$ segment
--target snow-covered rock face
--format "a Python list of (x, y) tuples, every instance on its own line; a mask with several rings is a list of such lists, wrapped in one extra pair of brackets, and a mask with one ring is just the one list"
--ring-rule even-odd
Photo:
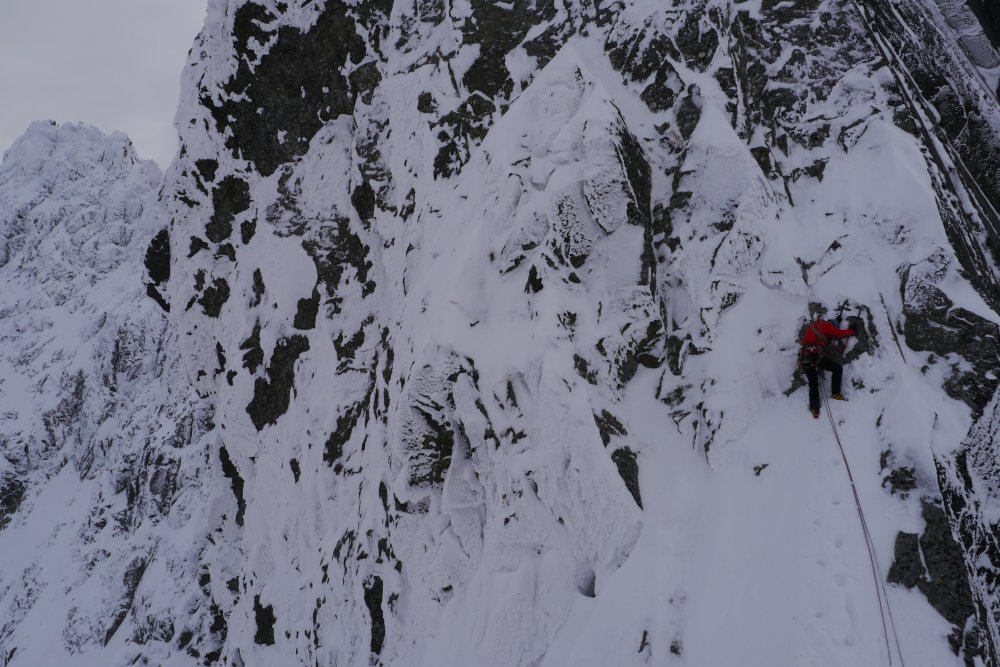
[[(81, 425), (79, 418), (90, 398), (98, 402), (85, 408), (95, 409), (122, 389), (126, 395), (146, 364), (146, 339), (153, 331), (119, 329), (102, 320), (116, 306), (137, 307), (137, 287), (127, 269), (135, 266), (149, 233), (141, 221), (161, 174), (153, 163), (139, 163), (126, 136), (118, 134), (108, 138), (92, 127), (36, 123), (8, 151), (0, 169), (0, 224), (3, 245), (0, 264), (5, 286), (2, 307), (4, 366), (2, 390), (4, 402), (5, 476), (24, 491), (17, 472), (39, 467), (38, 460), (52, 458), (52, 475), (71, 458), (81, 475), (86, 477), (105, 448), (94, 429), (99, 423)], [(10, 492), (2, 521), (18, 505), (20, 493)]]
[[(996, 388), (996, 270), (987, 241), (994, 219), (997, 106), (971, 63), (933, 5), (859, 7), (844, 2), (653, 5), (438, 3), (218, 3), (194, 51), (181, 113), (185, 153), (167, 179), (173, 270), (169, 285), (170, 312), (203, 361), (194, 378), (199, 393), (217, 404), (219, 462), (233, 484), (219, 542), (206, 555), (215, 603), (228, 612), (222, 659), (289, 663), (388, 664), (615, 664), (656, 659), (735, 665), (750, 638), (720, 647), (708, 629), (708, 609), (731, 605), (696, 565), (707, 561), (728, 572), (748, 565), (737, 553), (750, 523), (796, 554), (823, 545), (802, 537), (828, 510), (796, 498), (804, 509), (768, 520), (715, 504), (788, 488), (844, 498), (846, 480), (775, 459), (774, 441), (834, 446), (789, 393), (801, 321), (840, 303), (866, 327), (848, 353), (854, 400), (841, 427), (864, 474), (863, 499), (886, 515), (870, 520), (895, 605), (907, 609), (901, 651), (930, 651), (937, 665), (991, 656), (995, 633), (968, 618), (986, 619), (993, 589), (965, 579), (961, 552), (935, 518), (960, 509), (949, 470), (974, 419), (985, 412)], [(800, 633), (833, 626), (830, 638), (759, 654), (759, 664), (879, 660), (881, 626), (863, 603), (864, 633), (773, 592), (842, 576), (818, 564), (779, 585), (788, 568), (765, 569), (758, 577), (773, 586), (766, 618), (802, 617)], [(859, 577), (856, 585), (816, 588), (818, 599), (872, 599), (874, 583)], [(716, 472), (691, 492), (670, 470), (705, 466)], [(934, 570), (904, 577), (911, 543)], [(768, 462), (768, 474), (721, 482)], [(946, 604), (926, 578), (957, 591)], [(681, 507), (692, 528), (668, 522)], [(707, 537), (692, 526), (714, 526), (720, 537)], [(730, 598), (750, 588), (737, 576)], [(768, 631), (794, 632), (773, 620)]]
[[(630, 2), (290, 2), (214, 0), (190, 58), (178, 119), (183, 147), (150, 214), (127, 213), (154, 187), (155, 173), (98, 146), (126, 145), (118, 136), (33, 158), (67, 129), (33, 128), (0, 170), (0, 210), (9, 229), (1, 269), (26, 286), (10, 328), (44, 330), (45, 322), (89, 322), (59, 337), (21, 336), (26, 349), (3, 359), (17, 373), (18, 398), (54, 407), (15, 413), (5, 453), (29, 444), (49, 455), (13, 457), (4, 478), (18, 500), (2, 508), (0, 538), (51, 544), (49, 559), (5, 568), (0, 655), (8, 664), (37, 664), (68, 651), (83, 664), (368, 665), (752, 665), (997, 664), (1000, 618), (997, 463), (1000, 206), (1000, 124), (990, 47), (964, 10), (945, 2)], [(834, 404), (829, 423), (808, 416), (796, 345), (807, 318), (843, 314), (860, 332), (844, 351), (848, 404)], [(73, 183), (73, 162), (96, 199), (79, 202), (18, 182), (47, 183)], [(124, 336), (136, 365), (125, 380), (107, 380), (111, 343)], [(81, 513), (58, 524), (42, 512), (70, 495)], [(65, 295), (38, 314), (28, 289)], [(59, 252), (35, 253), (50, 237), (78, 268), (63, 271)], [(58, 568), (64, 598), (37, 582)], [(47, 635), (30, 628), (42, 612), (58, 619)], [(36, 224), (17, 216), (32, 196), (39, 211)], [(51, 262), (41, 283), (30, 260)], [(851, 465), (855, 495), (835, 435)]]
[(120, 632), (134, 643), (175, 640), (174, 621), (197, 571), (187, 531), (202, 535), (203, 502), (191, 502), (198, 496), (200, 460), (195, 445), (203, 429), (183, 371), (181, 351), (159, 307), (146, 297), (141, 281), (144, 250), (159, 222), (155, 196), (162, 177), (154, 163), (139, 161), (127, 137), (118, 133), (109, 137), (90, 127), (37, 123), (8, 150), (0, 167), (0, 224), (3, 246), (0, 304), (0, 442), (3, 454), (0, 464), (0, 642), (3, 664), (65, 664), (73, 655), (88, 660)]

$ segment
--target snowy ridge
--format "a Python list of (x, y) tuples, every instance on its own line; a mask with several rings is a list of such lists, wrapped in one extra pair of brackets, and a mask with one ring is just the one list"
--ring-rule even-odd
[(158, 222), (154, 194), (162, 175), (153, 163), (139, 161), (125, 135), (106, 136), (92, 127), (36, 123), (6, 153), (0, 169), (0, 225), (5, 243), (0, 329), (4, 352), (0, 365), (0, 437), (4, 455), (0, 462), (0, 545), (5, 556), (0, 581), (0, 645), (3, 664), (108, 664), (125, 643), (171, 640), (177, 605), (195, 572), (186, 564), (193, 536), (200, 536), (199, 461), (192, 445), (202, 430), (182, 372), (181, 349), (158, 307), (144, 295), (141, 282), (143, 252)]
[[(157, 175), (130, 157), (125, 138), (36, 125), (0, 168), (5, 273), (25, 291), (2, 308), (19, 351), (4, 358), (7, 402), (30, 397), (46, 410), (17, 408), (5, 422), (3, 487), (18, 503), (0, 505), (0, 540), (49, 545), (1, 572), (0, 664), (449, 665), (996, 665), (998, 641), (996, 420), (1000, 365), (996, 246), (1000, 123), (985, 45), (966, 16), (947, 3), (759, 2), (512, 2), (213, 2), (191, 55), (178, 116), (183, 147), (151, 207)], [(796, 365), (800, 330), (813, 315), (848, 317), (860, 334), (845, 347), (847, 402), (831, 406), (876, 551), (875, 578), (847, 476), (829, 424), (810, 418)], [(42, 584), (54, 571), (72, 579), (61, 596)], [(51, 518), (66, 497), (78, 498), (58, 529)], [(42, 613), (60, 620), (38, 629)]]

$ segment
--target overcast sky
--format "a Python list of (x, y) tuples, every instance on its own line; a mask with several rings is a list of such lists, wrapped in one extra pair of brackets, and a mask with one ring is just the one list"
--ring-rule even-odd
[(164, 169), (176, 152), (176, 135), (173, 124), (179, 92), (180, 77), (188, 51), (204, 20), (206, 0), (0, 0), (0, 154), (36, 119), (53, 119), (59, 122), (87, 122), (109, 133), (117, 129), (130, 135), (141, 157), (155, 159)]

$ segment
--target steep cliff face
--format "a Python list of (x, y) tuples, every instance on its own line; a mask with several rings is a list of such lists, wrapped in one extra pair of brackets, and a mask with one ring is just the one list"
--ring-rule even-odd
[[(1000, 117), (995, 96), (996, 53), (966, 12), (947, 3), (759, 2), (479, 2), (213, 1), (189, 60), (178, 118), (182, 145), (151, 214), (135, 215), (114, 272), (38, 270), (12, 260), (36, 244), (11, 235), (1, 268), (38, 291), (38, 274), (71, 281), (63, 307), (109, 299), (81, 337), (97, 346), (50, 348), (65, 389), (23, 380), (55, 407), (10, 429), (0, 541), (45, 533), (59, 559), (2, 570), (12, 620), (0, 628), (6, 664), (37, 664), (46, 649), (98, 664), (857, 665), (921, 660), (932, 665), (998, 664), (996, 389), (1000, 381), (997, 248)], [(846, 347), (848, 404), (833, 404), (828, 422), (811, 420), (796, 365), (800, 330), (813, 315), (848, 317), (860, 334)], [(93, 208), (126, 211), (154, 187), (155, 177), (130, 157), (110, 172)], [(62, 596), (17, 592), (14, 580), (39, 581), (55, 567), (81, 570)], [(75, 239), (73, 223), (50, 219), (90, 266), (114, 245)], [(52, 530), (43, 509), (72, 494), (83, 513)], [(85, 375), (120, 363), (101, 355), (143, 360), (126, 383)], [(92, 162), (55, 180), (103, 184)], [(55, 609), (79, 591), (100, 591), (101, 603), (74, 602), (69, 617)], [(50, 459), (11, 456), (34, 437)], [(128, 518), (117, 528), (83, 517), (94, 510)], [(31, 628), (41, 612), (61, 617), (49, 635)], [(1, 362), (15, 368), (44, 358), (26, 351)], [(23, 303), (11, 327), (36, 321)], [(124, 329), (131, 353), (109, 347)], [(109, 232), (90, 214), (86, 235)], [(0, 212), (24, 207), (8, 194)], [(66, 132), (39, 126), (30, 137)]]
[[(195, 381), (219, 408), (218, 450), (238, 492), (216, 552), (205, 556), (220, 583), (239, 575), (238, 589), (224, 592), (231, 630), (222, 656), (236, 660), (524, 664), (572, 660), (636, 661), (663, 655), (702, 664), (729, 664), (748, 649), (712, 646), (692, 607), (724, 603), (677, 574), (720, 550), (737, 551), (746, 516), (730, 509), (704, 519), (728, 537), (708, 538), (659, 520), (688, 503), (682, 483), (662, 489), (668, 468), (710, 465), (718, 478), (770, 462), (772, 468), (751, 484), (809, 494), (826, 474), (812, 469), (780, 472), (770, 444), (832, 438), (787, 409), (797, 324), (821, 303), (857, 314), (867, 330), (850, 351), (855, 399), (840, 426), (864, 470), (862, 498), (896, 519), (871, 520), (892, 604), (909, 608), (898, 651), (937, 650), (939, 664), (992, 659), (991, 587), (982, 580), (970, 587), (962, 551), (936, 517), (948, 511), (971, 566), (986, 544), (959, 529), (954, 514), (973, 491), (951, 489), (946, 471), (996, 390), (996, 264), (991, 249), (997, 109), (982, 73), (992, 67), (987, 46), (972, 64), (967, 38), (933, 5), (860, 7), (848, 2), (651, 5), (432, 3), (355, 6), (329, 3), (214, 3), (193, 59), (182, 113), (185, 154), (167, 180), (176, 260), (170, 286), (172, 314), (206, 361)], [(878, 655), (881, 627), (867, 603), (864, 638), (848, 651), (803, 639), (813, 627), (840, 627), (818, 611), (768, 663), (842, 654), (845, 663)], [(598, 621), (638, 580), (659, 591), (602, 627)], [(742, 498), (742, 486), (706, 479), (703, 498)], [(902, 576), (913, 554), (944, 569)], [(689, 553), (651, 565), (673, 542), (692, 543)], [(941, 602), (926, 578), (958, 590), (952, 603)], [(874, 597), (872, 581), (828, 595)], [(769, 602), (796, 615), (804, 611), (775, 592)], [(717, 561), (719, 569), (757, 563), (735, 555)], [(782, 591), (778, 569), (755, 576)], [(819, 565), (799, 571), (802, 581), (828, 573)], [(692, 445), (703, 457), (698, 464), (675, 451)], [(912, 411), (926, 412), (927, 424), (913, 431)], [(773, 621), (763, 626), (787, 636), (797, 631)]]

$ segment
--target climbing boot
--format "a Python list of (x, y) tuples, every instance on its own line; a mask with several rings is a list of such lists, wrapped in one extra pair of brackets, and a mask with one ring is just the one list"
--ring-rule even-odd
[(814, 419), (818, 419), (820, 415), (820, 411), (817, 409), (810, 409), (811, 413)]
[(836, 393), (831, 396), (831, 399), (841, 401), (846, 401), (847, 399), (840, 393)]

